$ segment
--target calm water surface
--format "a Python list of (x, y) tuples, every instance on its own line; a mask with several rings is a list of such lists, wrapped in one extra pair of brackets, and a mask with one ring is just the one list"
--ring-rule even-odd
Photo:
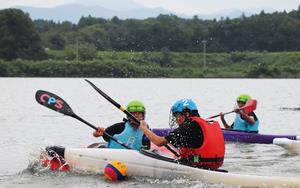
[[(46, 146), (53, 144), (69, 147), (82, 147), (100, 140), (92, 136), (92, 129), (75, 119), (59, 114), (40, 105), (34, 100), (35, 92), (40, 89), (52, 92), (63, 98), (71, 107), (75, 113), (95, 125), (101, 125), (105, 127), (122, 119), (125, 115), (108, 102), (101, 96), (81, 78), (0, 78), (0, 153), (1, 157), (0, 164), (0, 187), (110, 187), (208, 187), (203, 182), (181, 179), (172, 181), (156, 179), (132, 177), (127, 182), (117, 183), (108, 183), (100, 174), (82, 174), (70, 173), (66, 174), (39, 170), (32, 167), (39, 158), (40, 151)], [(136, 99), (143, 100), (147, 108), (146, 119), (151, 126), (164, 128), (168, 127), (168, 119), (170, 106), (178, 99), (187, 97), (196, 100), (201, 116), (205, 117), (232, 110), (236, 96), (242, 93), (247, 93), (258, 100), (257, 114), (261, 122), (260, 132), (274, 134), (300, 134), (300, 111), (281, 110), (282, 107), (293, 108), (300, 108), (300, 80), (294, 79), (160, 79), (95, 79), (89, 79), (114, 99), (121, 104), (126, 105), (129, 100)], [(226, 158), (223, 168), (235, 173), (244, 174), (250, 174), (300, 177), (300, 156), (291, 155), (281, 148), (274, 145), (242, 144), (226, 143)], [(234, 115), (230, 114), (225, 117), (229, 122), (233, 120)], [(220, 185), (208, 186), (211, 187), (223, 187)]]

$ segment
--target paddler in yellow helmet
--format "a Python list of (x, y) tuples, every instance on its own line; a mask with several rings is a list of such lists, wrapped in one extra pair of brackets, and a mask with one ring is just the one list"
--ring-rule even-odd
[(220, 116), (220, 118), (226, 130), (227, 129), (238, 131), (249, 132), (258, 133), (259, 131), (258, 129), (259, 125), (259, 121), (256, 115), (253, 111), (247, 113), (246, 111), (240, 109), (245, 106), (247, 102), (248, 102), (252, 99), (249, 95), (245, 94), (242, 94), (238, 96), (236, 100), (237, 102), (237, 107), (234, 108), (234, 113), (235, 111), (236, 115), (234, 122), (230, 125), (228, 125), (228, 124), (224, 118), (224, 115), (221, 111)]
[[(150, 143), (148, 139), (144, 139), (144, 132), (139, 129), (139, 125), (129, 118), (125, 119), (124, 117), (123, 122), (121, 122), (117, 123), (106, 128), (100, 127), (95, 131), (94, 130), (93, 136), (98, 137), (102, 136), (104, 140), (108, 142), (107, 148), (108, 147), (109, 148), (124, 149), (124, 147), (112, 140), (107, 136), (104, 133), (104, 131), (118, 140), (124, 143), (131, 148), (135, 150), (139, 150), (142, 148), (150, 149)], [(137, 100), (132, 100), (134, 101), (129, 102), (127, 106), (127, 111), (131, 113), (136, 118), (140, 121), (145, 119), (146, 108), (142, 102)]]

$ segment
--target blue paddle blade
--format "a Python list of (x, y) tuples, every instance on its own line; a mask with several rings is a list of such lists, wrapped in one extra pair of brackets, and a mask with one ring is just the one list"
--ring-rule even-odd
[(38, 90), (36, 93), (35, 98), (38, 103), (46, 107), (63, 114), (66, 115), (73, 116), (75, 115), (70, 106), (62, 99), (58, 96), (50, 92), (45, 91), (41, 90)]

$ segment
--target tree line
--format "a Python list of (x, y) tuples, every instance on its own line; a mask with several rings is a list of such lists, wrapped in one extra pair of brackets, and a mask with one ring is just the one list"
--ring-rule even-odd
[(238, 18), (233, 19), (227, 18), (222, 18), (219, 20), (204, 20), (200, 19), (196, 16), (190, 19), (181, 18), (174, 15), (160, 15), (155, 18), (150, 18), (142, 20), (132, 19), (120, 20), (117, 16), (110, 19), (97, 18), (90, 16), (82, 17), (76, 25), (66, 21), (60, 23), (44, 20), (35, 20), (34, 23), (43, 40), (43, 45), (53, 49), (59, 50), (64, 49), (66, 45), (76, 44), (76, 40), (80, 43), (92, 43), (97, 50), (134, 51), (159, 51), (164, 47), (176, 52), (198, 52), (202, 51), (203, 43), (206, 42), (206, 48), (208, 52), (250, 51), (268, 51), (272, 52), (285, 51), (300, 51), (300, 5), (297, 10), (287, 12), (282, 12), (266, 13), (262, 10), (259, 14), (248, 17), (242, 15)]
[(50, 20), (31, 20), (29, 15), (17, 9), (8, 9), (0, 10), (0, 58), (8, 60), (20, 58), (23, 59), (45, 59), (49, 58), (47, 50), (54, 51), (65, 51), (64, 59), (73, 60), (80, 54), (80, 60), (94, 60), (98, 51), (158, 51), (167, 52), (171, 51), (176, 52), (202, 52), (204, 43), (208, 53), (217, 53), (237, 51), (266, 51), (270, 52), (289, 51), (300, 51), (300, 5), (298, 9), (288, 12), (282, 12), (266, 13), (262, 10), (259, 14), (248, 17), (242, 14), (240, 18), (231, 19), (229, 18), (222, 18), (219, 20), (203, 20), (195, 16), (190, 19), (181, 18), (174, 15), (160, 15), (155, 18), (150, 18), (142, 20), (132, 19), (121, 20), (117, 16), (110, 19), (97, 18), (90, 16), (82, 17), (77, 24), (72, 23), (68, 21), (58, 22), (54, 22)]

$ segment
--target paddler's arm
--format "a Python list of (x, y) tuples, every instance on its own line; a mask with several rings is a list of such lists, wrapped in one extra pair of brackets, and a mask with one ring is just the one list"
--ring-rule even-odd
[(97, 131), (96, 129), (93, 133), (94, 138), (95, 137), (100, 137), (102, 136), (105, 141), (108, 142), (110, 140), (110, 136), (109, 138), (108, 136), (104, 134), (104, 131), (110, 135), (113, 136), (116, 134), (120, 134), (125, 128), (125, 123), (123, 122), (119, 122), (121, 123), (117, 123), (106, 128), (102, 127), (97, 127)]
[(147, 123), (143, 120), (142, 120), (139, 127), (144, 133), (151, 142), (158, 146), (162, 146), (168, 143), (168, 141), (164, 138), (166, 137), (163, 137), (159, 136), (154, 133), (149, 129), (148, 130), (148, 126)]
[(224, 117), (224, 115), (222, 112), (218, 115), (220, 115), (220, 118), (222, 122), (225, 129), (232, 129), (232, 127), (228, 125)]
[(255, 121), (254, 117), (250, 116), (246, 113), (241, 110), (240, 110), (236, 113), (239, 113), (243, 118), (244, 119), (249, 123), (252, 124), (256, 123), (255, 122)]

